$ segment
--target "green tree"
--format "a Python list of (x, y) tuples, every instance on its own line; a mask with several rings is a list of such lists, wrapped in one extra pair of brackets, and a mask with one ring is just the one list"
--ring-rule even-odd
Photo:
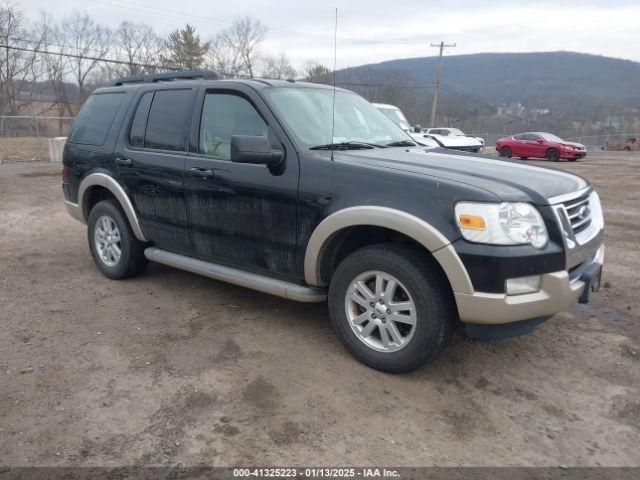
[(182, 29), (176, 30), (170, 34), (168, 38), (165, 42), (165, 46), (167, 50), (167, 55), (163, 58), (165, 62), (170, 63), (171, 65), (185, 69), (195, 69), (200, 68), (209, 49), (209, 42), (201, 44), (200, 36), (196, 34), (195, 28), (188, 24)]

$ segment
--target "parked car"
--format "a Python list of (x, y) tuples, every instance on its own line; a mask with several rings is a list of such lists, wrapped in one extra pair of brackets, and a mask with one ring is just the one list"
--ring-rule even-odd
[(414, 141), (420, 145), (430, 147), (442, 147), (443, 145), (430, 136), (425, 134), (419, 125), (412, 127), (400, 109), (394, 105), (374, 103), (374, 105), (392, 121), (406, 132)]
[(424, 134), (429, 136), (434, 139), (440, 144), (446, 148), (457, 150), (473, 152), (483, 152), (485, 142), (483, 138), (468, 135), (456, 128), (438, 128), (431, 128), (424, 130)]
[[(78, 113), (64, 150), (62, 186), (67, 210), (75, 218), (87, 224), (89, 248), (98, 269), (109, 279), (122, 279), (142, 274), (149, 260), (304, 303), (328, 301), (332, 324), (347, 349), (361, 362), (385, 372), (409, 372), (435, 357), (449, 342), (455, 323), (462, 320), (470, 337), (489, 339), (523, 334), (576, 301), (587, 302), (599, 287), (604, 254), (602, 212), (597, 193), (585, 179), (567, 173), (492, 159), (442, 153), (413, 145), (404, 131), (363, 98), (349, 91), (310, 83), (258, 80), (216, 80), (173, 73), (122, 80), (95, 90)], [(299, 340), (314, 345), (308, 337)]]
[(533, 158), (545, 158), (551, 161), (567, 160), (571, 161), (575, 161), (586, 156), (586, 147), (578, 143), (566, 141), (552, 134), (543, 132), (531, 132), (529, 133), (523, 133), (501, 139), (496, 142), (496, 150), (501, 157), (509, 158), (516, 156), (522, 159)]
[(610, 141), (606, 142), (604, 146), (604, 150), (611, 151), (640, 151), (640, 142), (635, 138), (630, 138), (623, 142), (621, 141)]

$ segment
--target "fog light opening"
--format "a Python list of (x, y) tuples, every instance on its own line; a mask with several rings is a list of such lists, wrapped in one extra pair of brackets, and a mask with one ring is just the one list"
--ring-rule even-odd
[(535, 275), (533, 276), (528, 276), (511, 279), (507, 279), (505, 283), (505, 288), (507, 295), (519, 295), (538, 292), (540, 290), (541, 280), (541, 275)]

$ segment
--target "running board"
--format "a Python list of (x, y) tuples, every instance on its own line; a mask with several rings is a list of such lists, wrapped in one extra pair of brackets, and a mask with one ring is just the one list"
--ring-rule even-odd
[(144, 252), (147, 259), (169, 266), (240, 286), (300, 302), (321, 302), (326, 300), (326, 292), (319, 288), (304, 286), (252, 273), (226, 266), (196, 259), (162, 250), (154, 247), (146, 248)]

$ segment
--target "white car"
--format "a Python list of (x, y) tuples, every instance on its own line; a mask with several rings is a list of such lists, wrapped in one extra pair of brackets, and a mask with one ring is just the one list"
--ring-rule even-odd
[(442, 147), (443, 145), (435, 140), (431, 137), (424, 134), (419, 126), (411, 127), (411, 126), (401, 110), (397, 106), (386, 104), (378, 104), (374, 103), (373, 105), (379, 109), (386, 116), (406, 132), (414, 141), (420, 145), (430, 147)]
[(429, 136), (434, 139), (440, 144), (446, 148), (465, 151), (476, 152), (482, 152), (484, 148), (484, 139), (464, 134), (461, 130), (454, 128), (431, 128), (424, 130), (424, 134)]

